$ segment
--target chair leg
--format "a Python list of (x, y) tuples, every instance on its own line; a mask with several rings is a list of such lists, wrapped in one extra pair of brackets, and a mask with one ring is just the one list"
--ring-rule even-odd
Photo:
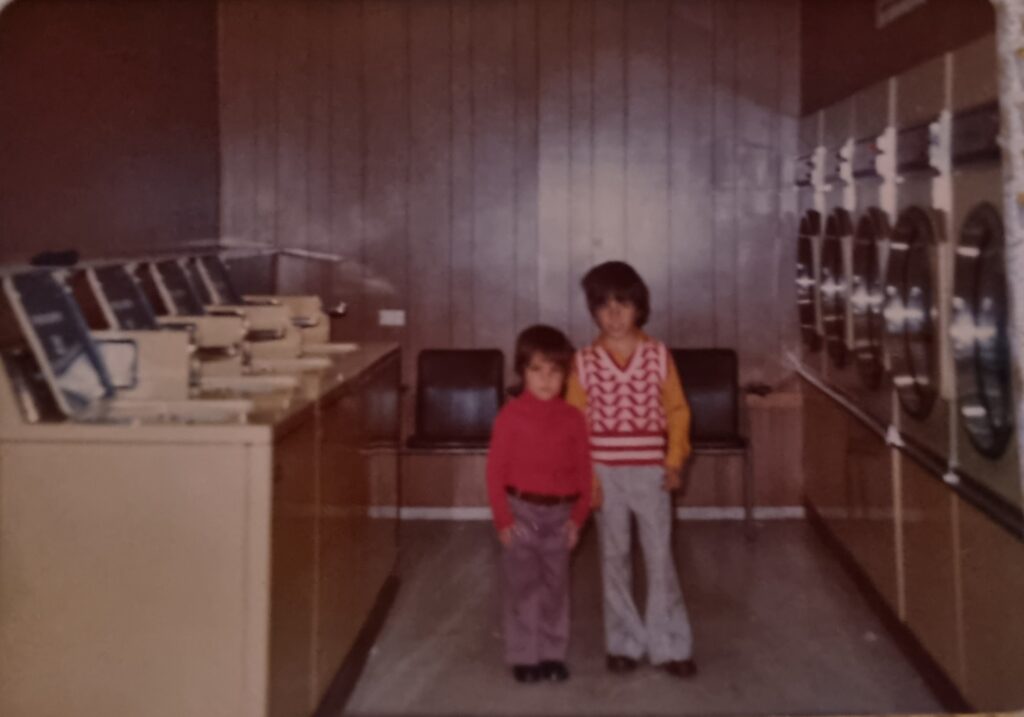
[(744, 452), (743, 481), (744, 519), (744, 528), (745, 536), (748, 541), (753, 541), (756, 537), (756, 528), (753, 515), (754, 509), (754, 499), (753, 468), (751, 456), (752, 450), (749, 444)]

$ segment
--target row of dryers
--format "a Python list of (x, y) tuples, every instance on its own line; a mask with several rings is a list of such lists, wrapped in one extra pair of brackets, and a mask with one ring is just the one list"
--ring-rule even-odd
[(951, 481), (961, 481), (1019, 514), (1023, 502), (1014, 419), (1018, 379), (1011, 353), (1002, 215), (1003, 194), (996, 47), (990, 36), (865, 90), (802, 120), (797, 176), (800, 218), (797, 245), (797, 289), (803, 365), (886, 429), (892, 441), (908, 444)]

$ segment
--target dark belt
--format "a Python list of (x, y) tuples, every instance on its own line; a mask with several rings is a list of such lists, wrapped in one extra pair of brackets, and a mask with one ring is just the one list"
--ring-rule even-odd
[(523, 501), (528, 503), (540, 505), (556, 505), (575, 502), (579, 497), (579, 493), (567, 495), (547, 495), (521, 491), (512, 486), (505, 486), (506, 493)]

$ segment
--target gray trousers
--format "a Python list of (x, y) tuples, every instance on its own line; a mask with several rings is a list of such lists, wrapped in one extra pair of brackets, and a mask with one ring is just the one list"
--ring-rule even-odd
[[(664, 469), (659, 466), (611, 466), (596, 464), (595, 468), (602, 487), (603, 503), (596, 515), (600, 533), (605, 637), (608, 654), (641, 659), (645, 654), (652, 664), (687, 659), (692, 655), (692, 633), (671, 551), (672, 506), (670, 494), (663, 489)], [(635, 515), (644, 559), (647, 582), (645, 619), (641, 619), (633, 597), (630, 514)]]
[(502, 561), (505, 585), (503, 612), (506, 663), (513, 665), (531, 665), (546, 660), (564, 661), (567, 655), (570, 622), (569, 601), (569, 556), (566, 527), (573, 506), (569, 503), (550, 506), (538, 505), (508, 497), (515, 523), (511, 545), (503, 549)]

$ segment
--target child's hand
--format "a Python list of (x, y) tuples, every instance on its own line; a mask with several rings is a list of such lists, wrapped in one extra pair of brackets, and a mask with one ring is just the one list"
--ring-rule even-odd
[(578, 542), (579, 534), (579, 529), (575, 523), (571, 520), (566, 523), (567, 544), (570, 551), (574, 549)]
[(502, 545), (507, 548), (511, 546), (513, 538), (513, 532), (514, 524), (511, 524), (503, 528), (498, 531), (498, 538)]
[(669, 492), (673, 492), (679, 489), (682, 483), (680, 468), (674, 468), (666, 467), (663, 485), (663, 489)]
[(592, 480), (591, 507), (592, 509), (596, 509), (600, 508), (603, 502), (603, 494), (600, 481), (595, 475)]

